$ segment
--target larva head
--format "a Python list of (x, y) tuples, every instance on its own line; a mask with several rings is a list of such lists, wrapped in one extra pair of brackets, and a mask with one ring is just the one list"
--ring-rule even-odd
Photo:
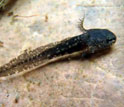
[(101, 49), (110, 47), (110, 46), (116, 42), (116, 38), (115, 34), (110, 31), (106, 29), (91, 29), (87, 31), (87, 32), (89, 36), (89, 38), (88, 43), (91, 47), (92, 45)]

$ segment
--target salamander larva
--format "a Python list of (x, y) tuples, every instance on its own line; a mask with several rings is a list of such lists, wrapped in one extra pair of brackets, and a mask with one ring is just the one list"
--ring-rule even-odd
[(52, 62), (62, 59), (79, 55), (84, 54), (95, 53), (95, 52), (104, 50), (108, 48), (113, 44), (116, 42), (116, 37), (114, 33), (107, 29), (90, 29), (88, 30), (84, 30), (86, 31), (82, 34), (69, 38), (63, 40), (58, 42), (53, 43), (43, 46), (37, 48), (33, 50), (27, 51), (20, 55), (16, 58), (12, 59), (11, 61), (6, 64), (1, 66), (0, 69), (0, 81), (5, 80), (25, 74), (26, 72), (30, 72), (30, 71), (43, 66)]

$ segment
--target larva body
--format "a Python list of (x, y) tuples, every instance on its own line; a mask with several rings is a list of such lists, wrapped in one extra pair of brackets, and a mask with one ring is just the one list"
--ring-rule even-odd
[(83, 54), (95, 53), (95, 52), (103, 50), (111, 46), (116, 40), (116, 36), (110, 31), (106, 29), (92, 29), (88, 30), (83, 34), (73, 37), (65, 39), (61, 41), (49, 44), (48, 45), (39, 47), (31, 51), (27, 51), (20, 55), (16, 58), (12, 59), (11, 61), (4, 65), (0, 67), (0, 80), (4, 80), (24, 74), (39, 67), (43, 66), (50, 63), (64, 58), (71, 57), (78, 55), (82, 53)]

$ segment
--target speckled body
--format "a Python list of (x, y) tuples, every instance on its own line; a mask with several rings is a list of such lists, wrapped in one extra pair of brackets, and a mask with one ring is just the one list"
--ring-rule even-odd
[(71, 57), (78, 54), (79, 53), (85, 54), (94, 53), (101, 50), (105, 49), (111, 46), (116, 41), (116, 37), (111, 31), (104, 29), (91, 29), (89, 30), (88, 30), (83, 34), (73, 37), (57, 42), (49, 44), (45, 46), (38, 47), (38, 48), (31, 51), (27, 51), (22, 54), (16, 58), (13, 59), (8, 63), (0, 67), (0, 80), (5, 80), (9, 78), (17, 76), (19, 74), (23, 74), (30, 71), (47, 64), (63, 58)]

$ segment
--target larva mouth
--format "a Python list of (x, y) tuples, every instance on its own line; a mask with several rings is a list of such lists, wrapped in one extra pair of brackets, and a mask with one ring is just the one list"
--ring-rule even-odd
[(116, 41), (116, 39), (111, 39), (107, 40), (107, 43), (111, 44), (111, 45), (115, 43)]
[(116, 41), (117, 40), (112, 40), (112, 43), (115, 43)]

